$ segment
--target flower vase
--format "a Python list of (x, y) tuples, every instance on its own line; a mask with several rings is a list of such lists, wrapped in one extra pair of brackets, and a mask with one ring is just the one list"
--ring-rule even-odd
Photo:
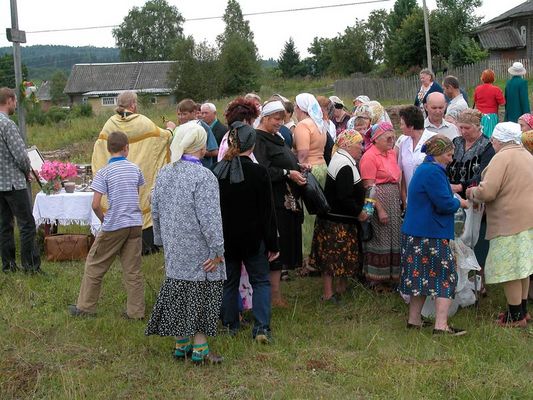
[(51, 180), (46, 183), (42, 185), (42, 190), (46, 195), (55, 194), (59, 193), (60, 192), (62, 188), (62, 184), (61, 179), (57, 178), (52, 180)]

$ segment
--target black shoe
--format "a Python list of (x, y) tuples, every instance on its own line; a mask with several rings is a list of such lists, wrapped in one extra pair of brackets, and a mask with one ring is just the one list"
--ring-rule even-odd
[(224, 326), (219, 330), (218, 334), (222, 336), (228, 336), (233, 337), (237, 336), (238, 332), (239, 332), (239, 328), (231, 328), (228, 326)]
[(71, 316), (82, 317), (89, 317), (94, 316), (97, 314), (95, 313), (88, 312), (78, 309), (76, 305), (69, 305), (68, 308), (69, 313)]
[(19, 268), (18, 267), (16, 264), (17, 263), (11, 263), (7, 265), (3, 265), (2, 271), (5, 273), (14, 272), (18, 271)]

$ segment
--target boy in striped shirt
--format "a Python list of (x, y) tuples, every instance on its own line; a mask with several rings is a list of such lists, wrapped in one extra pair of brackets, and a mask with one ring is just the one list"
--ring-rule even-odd
[[(137, 166), (126, 159), (129, 150), (128, 139), (127, 135), (122, 132), (111, 132), (107, 139), (107, 149), (111, 155), (107, 165), (96, 173), (90, 188), (94, 191), (92, 206), (95, 213), (102, 222), (102, 229), (98, 234), (86, 260), (85, 270), (77, 303), (69, 306), (70, 315), (77, 316), (95, 315), (103, 278), (118, 254), (120, 258), (123, 274), (123, 280), (127, 295), (127, 306), (123, 317), (130, 319), (143, 319), (145, 311), (144, 294), (144, 285), (141, 267), (142, 235), (142, 215), (139, 205), (139, 187), (145, 183), (142, 172)], [(105, 215), (101, 205), (103, 195), (107, 196), (109, 207)]]

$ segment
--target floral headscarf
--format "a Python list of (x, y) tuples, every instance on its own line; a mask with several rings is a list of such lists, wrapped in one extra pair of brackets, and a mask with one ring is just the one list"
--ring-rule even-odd
[(522, 138), (521, 136), (523, 146), (532, 154), (533, 154), (533, 130), (532, 130), (522, 133)]
[(523, 120), (529, 127), (531, 129), (533, 129), (533, 115), (529, 113), (526, 113), (519, 117), (519, 120)]
[(343, 149), (349, 147), (350, 145), (359, 143), (363, 141), (363, 137), (357, 130), (350, 129), (345, 130), (337, 136), (335, 143), (332, 150), (332, 154), (336, 153), (338, 149)]

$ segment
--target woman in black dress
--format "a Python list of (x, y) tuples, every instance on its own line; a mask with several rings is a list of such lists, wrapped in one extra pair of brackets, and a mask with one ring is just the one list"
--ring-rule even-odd
[(279, 234), (280, 252), (279, 258), (270, 263), (270, 270), (272, 301), (272, 306), (285, 307), (289, 304), (281, 296), (280, 287), (281, 271), (301, 266), (302, 262), (302, 231), (303, 213), (299, 198), (298, 186), (304, 185), (307, 179), (302, 175), (296, 158), (290, 149), (285, 144), (281, 136), (277, 133), (284, 120), (285, 109), (281, 101), (273, 101), (265, 104), (261, 113), (259, 125), (256, 130), (257, 134), (255, 148), (253, 152), (259, 164), (267, 168), (271, 180)]

